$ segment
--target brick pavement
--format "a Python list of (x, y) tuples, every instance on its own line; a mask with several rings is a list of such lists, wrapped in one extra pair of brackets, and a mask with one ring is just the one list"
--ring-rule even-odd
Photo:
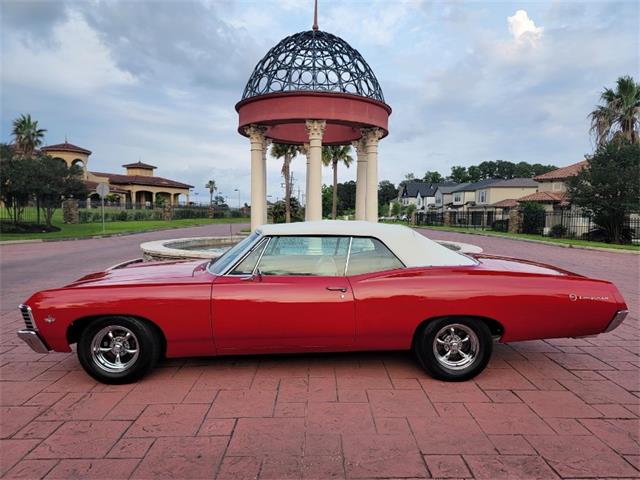
[(416, 367), (410, 356), (402, 352), (299, 355), (168, 360), (138, 384), (122, 386), (99, 385), (84, 374), (73, 354), (37, 355), (18, 343), (13, 333), (21, 324), (14, 306), (35, 290), (59, 284), (137, 255), (139, 243), (150, 239), (221, 233), (226, 226), (211, 226), (106, 239), (26, 245), (1, 246), (2, 302), (0, 329), (0, 474), (8, 478), (310, 478), (637, 478), (640, 474), (640, 332), (638, 318), (638, 255), (589, 251), (444, 232), (428, 232), (434, 238), (464, 241), (482, 246), (488, 252), (529, 258), (617, 282), (633, 313), (616, 332), (587, 339), (562, 339), (498, 345), (487, 370), (473, 381), (450, 385), (432, 379)]

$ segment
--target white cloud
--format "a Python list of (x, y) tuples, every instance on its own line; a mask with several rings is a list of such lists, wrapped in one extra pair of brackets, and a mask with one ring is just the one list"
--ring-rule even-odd
[(534, 44), (541, 39), (544, 31), (544, 27), (537, 27), (533, 21), (525, 10), (517, 10), (513, 16), (507, 17), (507, 21), (510, 33), (511, 33), (516, 43), (528, 42)]
[(52, 41), (47, 45), (38, 45), (38, 48), (30, 48), (30, 43), (21, 38), (19, 33), (15, 32), (5, 34), (3, 39), (5, 44), (2, 63), (3, 71), (3, 82), (13, 83), (58, 93), (67, 93), (75, 95), (79, 93), (93, 93), (107, 86), (135, 84), (136, 80), (134, 76), (121, 70), (116, 66), (109, 50), (103, 45), (95, 32), (80, 15), (70, 12), (68, 18), (63, 22), (55, 25), (52, 32)]

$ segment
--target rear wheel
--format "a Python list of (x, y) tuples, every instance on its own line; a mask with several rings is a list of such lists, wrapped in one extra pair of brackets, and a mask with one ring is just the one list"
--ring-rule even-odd
[(77, 346), (77, 352), (80, 363), (87, 373), (101, 382), (111, 384), (122, 384), (132, 382), (140, 378), (155, 366), (161, 354), (161, 343), (155, 330), (147, 323), (136, 318), (121, 316), (112, 316), (99, 319), (92, 322), (82, 331)]
[(478, 374), (486, 367), (492, 352), (492, 337), (489, 329), (484, 322), (469, 318), (443, 318), (429, 322), (417, 335), (414, 347), (415, 353), (423, 367), (435, 378), (448, 381), (462, 381), (472, 378)]

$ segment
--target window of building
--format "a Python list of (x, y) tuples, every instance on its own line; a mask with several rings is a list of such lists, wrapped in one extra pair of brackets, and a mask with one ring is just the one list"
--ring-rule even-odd
[(459, 203), (462, 201), (462, 197), (461, 193), (454, 193), (453, 200), (454, 198), (454, 202)]
[(487, 192), (484, 190), (479, 192), (479, 203), (486, 203)]

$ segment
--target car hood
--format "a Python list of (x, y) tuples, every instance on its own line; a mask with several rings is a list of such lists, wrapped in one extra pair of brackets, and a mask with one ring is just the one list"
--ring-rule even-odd
[(198, 261), (181, 261), (159, 262), (139, 263), (119, 268), (115, 268), (87, 275), (71, 283), (67, 287), (105, 286), (131, 284), (163, 284), (175, 282), (182, 283), (203, 275), (208, 275), (206, 268), (207, 262)]

